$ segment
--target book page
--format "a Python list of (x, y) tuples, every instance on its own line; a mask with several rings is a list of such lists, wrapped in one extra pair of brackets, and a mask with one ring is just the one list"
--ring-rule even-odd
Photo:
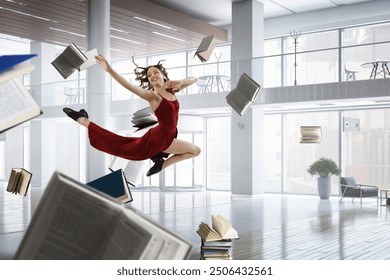
[(7, 189), (5, 189), (9, 192), (15, 192), (17, 184), (18, 181), (21, 175), (21, 174), (20, 170), (15, 169), (17, 168), (12, 168), (10, 176), (8, 182)]
[(238, 114), (242, 116), (252, 103), (243, 95), (241, 91), (236, 88), (237, 89), (233, 89), (226, 97), (227, 102)]
[(226, 234), (227, 231), (232, 227), (231, 223), (221, 216), (217, 215), (213, 215), (211, 216), (212, 220), (212, 227), (217, 231), (220, 236), (224, 238)]
[(79, 67), (79, 71), (81, 71), (94, 65), (97, 64), (95, 57), (97, 55), (98, 55), (97, 49), (95, 48), (83, 54), (87, 57), (87, 61), (86, 61)]
[(144, 161), (133, 161), (125, 159), (118, 157), (114, 157), (109, 166), (110, 171), (115, 171), (119, 169), (122, 169), (125, 175), (127, 181), (131, 183), (133, 185), (135, 185), (144, 167), (146, 160)]
[[(124, 212), (127, 218), (130, 222), (129, 223), (137, 226), (139, 232), (147, 232), (153, 236), (150, 241), (144, 249), (142, 254), (138, 259), (149, 260), (153, 259), (156, 260), (163, 260), (186, 259), (192, 250), (192, 244), (155, 222), (153, 220), (146, 216), (129, 207), (124, 207)], [(121, 223), (117, 225), (121, 227)]]
[(19, 78), (15, 78), (0, 84), (0, 133), (8, 129), (40, 115), (41, 111), (40, 108), (31, 95), (27, 90), (22, 84)]
[(29, 188), (30, 183), (32, 175), (30, 172), (22, 168), (21, 169), (21, 177), (20, 182), (18, 188), (18, 193), (23, 196), (26, 196), (27, 192)]
[(136, 183), (144, 167), (146, 161), (134, 161), (128, 160), (127, 164), (124, 170), (125, 175), (127, 180), (133, 183), (134, 184)]
[(161, 248), (163, 241), (158, 242), (159, 240), (153, 237), (153, 235), (138, 225), (124, 213), (121, 214), (116, 225), (108, 243), (105, 251), (103, 255), (103, 259), (120, 259), (122, 260), (129, 259), (133, 260), (140, 259), (146, 249), (149, 245), (149, 243), (153, 243), (150, 247), (156, 247), (157, 252)]
[(62, 54), (63, 55), (67, 58), (73, 68), (77, 68), (81, 66), (82, 64), (88, 60), (88, 59), (84, 53), (73, 43), (71, 43), (64, 51)]
[(55, 172), (46, 188), (18, 250), (16, 255), (16, 259), (97, 259), (101, 258), (113, 228), (119, 216), (121, 210), (120, 205), (113, 200), (108, 199), (92, 191), (88, 187), (65, 176)]
[(249, 101), (254, 102), (260, 89), (260, 85), (255, 82), (250, 76), (245, 73), (243, 73), (240, 77), (236, 88), (241, 91), (241, 92), (248, 100)]

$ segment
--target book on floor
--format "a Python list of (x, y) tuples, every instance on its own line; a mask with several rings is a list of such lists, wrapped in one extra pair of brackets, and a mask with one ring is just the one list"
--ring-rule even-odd
[(195, 53), (194, 57), (197, 56), (201, 61), (202, 62), (206, 62), (210, 58), (211, 54), (214, 49), (214, 44), (212, 44), (213, 39), (214, 41), (215, 35), (210, 35), (203, 38)]
[(97, 53), (96, 49), (91, 50), (85, 53), (82, 52), (76, 44), (72, 43), (67, 46), (63, 52), (55, 59), (51, 63), (64, 79), (66, 79), (77, 70), (80, 71), (89, 67), (97, 63), (94, 57)]
[(117, 170), (87, 183), (87, 185), (95, 189), (113, 197), (120, 201), (124, 203), (131, 202), (133, 199), (124, 173), (122, 169)]
[(12, 168), (11, 171), (7, 186), (6, 191), (14, 194), (18, 194), (22, 196), (26, 196), (29, 188), (32, 176), (32, 173), (23, 168)]
[(145, 164), (145, 160), (137, 161), (128, 160), (123, 158), (117, 157), (113, 157), (112, 161), (111, 162), (108, 167), (111, 172), (114, 172), (118, 170), (123, 170), (124, 173), (128, 184), (133, 187), (136, 187), (138, 178), (139, 178), (140, 174), (141, 174)]
[(12, 128), (20, 124), (39, 116), (42, 112), (40, 107), (24, 85), (23, 86), (22, 79), (23, 75), (27, 74), (34, 70), (34, 65), (25, 60), (27, 60), (37, 55), (16, 55), (14, 56), (7, 56), (6, 60), (4, 56), (0, 56), (0, 64), (2, 58), (3, 63), (0, 68), (5, 69), (0, 74), (0, 133)]
[(212, 215), (212, 227), (208, 223), (202, 222), (200, 223), (197, 231), (198, 235), (202, 238), (202, 240), (207, 242), (211, 241), (215, 241), (235, 239), (239, 238), (238, 232), (233, 228), (230, 222), (220, 215)]
[(226, 96), (227, 103), (242, 117), (250, 107), (255, 101), (261, 86), (248, 75), (244, 72), (240, 77), (236, 87)]
[(45, 188), (43, 194), (17, 250), (14, 259), (20, 259), (29, 260), (33, 259), (50, 260), (80, 260), (84, 259), (103, 260), (136, 260), (159, 259), (164, 260), (187, 259), (192, 252), (193, 246), (192, 244), (127, 204), (124, 204), (109, 196), (75, 180), (59, 172), (54, 172), (49, 182)]

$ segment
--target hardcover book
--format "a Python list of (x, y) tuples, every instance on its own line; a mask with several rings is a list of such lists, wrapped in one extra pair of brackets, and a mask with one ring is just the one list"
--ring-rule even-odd
[(215, 37), (215, 35), (211, 35), (203, 38), (202, 42), (201, 42), (196, 51), (194, 57), (197, 56), (202, 62), (206, 62), (210, 58), (211, 54), (214, 49), (214, 45), (212, 43)]
[(131, 202), (133, 199), (125, 176), (122, 169), (118, 169), (118, 170), (103, 176), (92, 181), (87, 183), (87, 185), (112, 197), (124, 203)]
[(22, 196), (26, 196), (29, 188), (31, 179), (32, 177), (32, 173), (23, 168), (12, 168), (8, 183), (6, 190), (6, 191), (10, 192), (14, 194), (18, 194)]

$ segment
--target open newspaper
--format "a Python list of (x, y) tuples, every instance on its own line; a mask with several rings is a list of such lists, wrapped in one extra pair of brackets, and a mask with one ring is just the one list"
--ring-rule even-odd
[(103, 259), (107, 260), (142, 259), (187, 259), (192, 250), (192, 244), (166, 229), (141, 213), (109, 196), (95, 190), (58, 172), (54, 172), (39, 203), (15, 256), (15, 259), (43, 259), (48, 260)]

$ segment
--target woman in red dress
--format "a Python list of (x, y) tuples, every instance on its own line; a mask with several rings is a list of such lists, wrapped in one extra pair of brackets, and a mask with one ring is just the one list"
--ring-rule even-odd
[[(95, 57), (98, 64), (116, 80), (119, 84), (148, 102), (150, 107), (154, 112), (158, 120), (158, 125), (147, 132), (141, 137), (126, 137), (115, 134), (99, 126), (89, 120), (87, 112), (83, 109), (79, 111), (75, 111), (69, 108), (63, 108), (64, 112), (70, 117), (88, 129), (90, 144), (97, 149), (115, 156), (131, 160), (144, 160), (149, 158), (153, 160), (155, 164), (147, 171), (147, 176), (150, 176), (173, 164), (183, 160), (195, 157), (200, 154), (200, 148), (193, 144), (176, 138), (179, 106), (179, 102), (176, 98), (175, 93), (187, 87), (196, 82), (196, 77), (190, 77), (180, 80), (169, 80), (165, 69), (160, 63), (144, 68), (137, 67), (135, 72), (137, 79), (141, 82), (141, 86), (137, 86), (130, 83), (116, 72), (101, 54)], [(173, 155), (164, 160), (163, 155), (171, 154)]]

